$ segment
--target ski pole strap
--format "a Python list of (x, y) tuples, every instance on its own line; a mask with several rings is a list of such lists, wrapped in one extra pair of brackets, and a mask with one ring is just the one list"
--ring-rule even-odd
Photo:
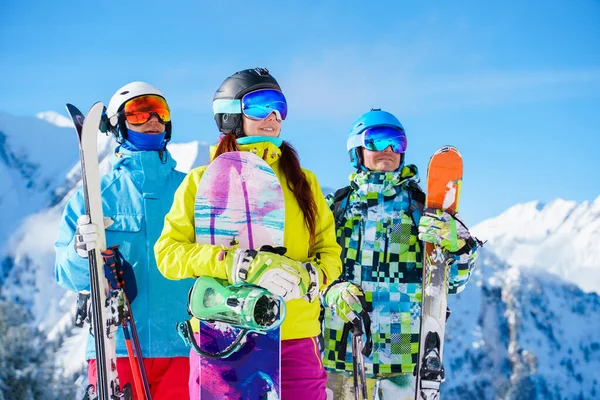
[(371, 329), (371, 320), (369, 315), (367, 311), (367, 304), (364, 296), (359, 297), (361, 304), (363, 309), (360, 314), (360, 318), (364, 326), (364, 332), (366, 336), (366, 341), (362, 350), (363, 354), (368, 357), (371, 354), (373, 346), (372, 336)]
[(343, 328), (342, 335), (340, 341), (340, 345), (338, 349), (338, 352), (337, 357), (339, 361), (345, 361), (346, 357), (347, 346), (348, 334), (349, 332), (352, 328), (352, 323), (348, 322), (349, 323), (345, 323)]
[[(486, 243), (473, 236), (469, 236), (465, 241), (465, 245), (460, 249), (452, 254), (456, 255), (460, 255), (469, 253), (476, 248), (481, 247)], [(468, 232), (468, 229), (461, 219), (457, 217), (456, 213), (451, 214), (454, 219), (464, 227)]]
[(349, 332), (352, 331), (354, 335), (365, 333), (367, 339), (363, 346), (362, 353), (367, 357), (371, 354), (373, 346), (371, 328), (371, 320), (366, 308), (366, 300), (361, 295), (360, 299), (363, 310), (360, 314), (354, 321), (345, 323), (342, 334), (341, 341), (338, 351), (338, 360), (345, 361), (348, 337)]
[(79, 292), (77, 300), (75, 320), (75, 326), (80, 328), (84, 326), (85, 321), (89, 321), (90, 313), (90, 308), (89, 301), (91, 296), (90, 292)]
[(137, 296), (137, 285), (133, 268), (129, 262), (127, 262), (118, 248), (120, 246), (116, 245), (108, 248), (102, 252), (104, 263), (105, 276), (109, 282), (110, 287), (113, 289), (123, 288), (130, 303), (132, 303)]

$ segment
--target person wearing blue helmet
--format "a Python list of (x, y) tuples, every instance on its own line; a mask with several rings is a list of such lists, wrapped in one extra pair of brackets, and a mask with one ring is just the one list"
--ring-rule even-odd
[[(407, 140), (405, 129), (393, 114), (379, 109), (373, 109), (358, 118), (352, 126), (347, 142), (347, 148), (352, 166), (357, 170), (350, 175), (350, 185), (325, 197), (335, 217), (337, 239), (342, 248), (341, 258), (343, 263), (342, 276), (322, 293), (324, 309), (323, 361), (328, 374), (328, 390), (335, 399), (354, 398), (351, 336), (351, 322), (360, 314), (363, 318), (367, 339), (364, 361), (368, 398), (389, 399), (414, 399), (415, 385), (413, 371), (417, 362), (419, 341), (423, 262), (423, 241), (432, 242), (448, 248), (451, 241), (458, 242), (459, 251), (447, 253), (453, 258), (450, 276), (449, 293), (457, 293), (464, 289), (475, 263), (479, 243), (462, 223), (454, 224), (452, 220), (458, 217), (436, 210), (424, 210), (425, 195), (419, 186), (418, 170), (415, 165), (405, 163)], [(461, 229), (451, 229), (458, 224)]]

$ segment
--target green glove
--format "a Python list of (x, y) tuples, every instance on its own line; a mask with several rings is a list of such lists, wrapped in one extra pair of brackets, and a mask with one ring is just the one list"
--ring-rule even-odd
[(293, 299), (304, 298), (311, 302), (317, 297), (319, 286), (319, 270), (309, 262), (303, 263), (282, 255), (285, 251), (284, 247), (275, 248), (268, 246), (264, 246), (259, 251), (239, 248), (228, 251), (226, 262), (228, 266), (228, 278), (231, 283), (236, 283), (242, 281), (262, 287), (274, 294), (282, 297), (286, 302)]
[(360, 298), (362, 297), (364, 302), (364, 293), (360, 287), (350, 282), (340, 282), (332, 285), (327, 288), (323, 295), (324, 305), (335, 311), (344, 322), (349, 322), (354, 321), (363, 310)]
[(423, 241), (435, 244), (452, 253), (457, 252), (464, 247), (471, 237), (470, 233), (466, 227), (458, 217), (442, 210), (426, 209), (423, 216), (421, 217), (418, 229), (419, 233), (418, 238)]

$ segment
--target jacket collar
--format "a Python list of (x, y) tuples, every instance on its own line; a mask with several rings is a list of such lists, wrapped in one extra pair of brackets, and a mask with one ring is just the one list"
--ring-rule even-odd
[(170, 154), (166, 149), (161, 152), (155, 151), (134, 151), (128, 150), (119, 145), (111, 157), (112, 170), (124, 170), (128, 172), (134, 182), (143, 187), (144, 190), (149, 189), (157, 189), (153, 186), (161, 185), (169, 176), (175, 168), (177, 164)]
[(414, 165), (410, 164), (403, 167), (400, 171), (390, 172), (356, 171), (350, 175), (351, 186), (361, 197), (366, 196), (370, 193), (375, 193), (386, 197), (391, 196), (395, 196), (408, 181), (419, 182), (418, 173), (418, 168)]
[[(270, 142), (258, 142), (256, 143), (242, 145), (238, 144), (240, 151), (249, 151), (254, 153), (260, 157), (264, 160), (270, 165), (274, 163), (280, 159), (281, 155), (281, 149), (272, 143)], [(216, 152), (217, 146), (215, 145), (210, 147), (210, 160), (212, 161)]]

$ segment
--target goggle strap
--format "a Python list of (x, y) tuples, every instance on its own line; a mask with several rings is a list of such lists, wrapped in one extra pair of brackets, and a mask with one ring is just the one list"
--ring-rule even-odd
[(352, 137), (347, 140), (347, 151), (349, 151), (357, 147), (362, 147), (364, 144), (364, 134), (360, 134)]
[(221, 114), (219, 113), (228, 114), (241, 114), (241, 100), (237, 99), (218, 99), (213, 101), (213, 114)]

